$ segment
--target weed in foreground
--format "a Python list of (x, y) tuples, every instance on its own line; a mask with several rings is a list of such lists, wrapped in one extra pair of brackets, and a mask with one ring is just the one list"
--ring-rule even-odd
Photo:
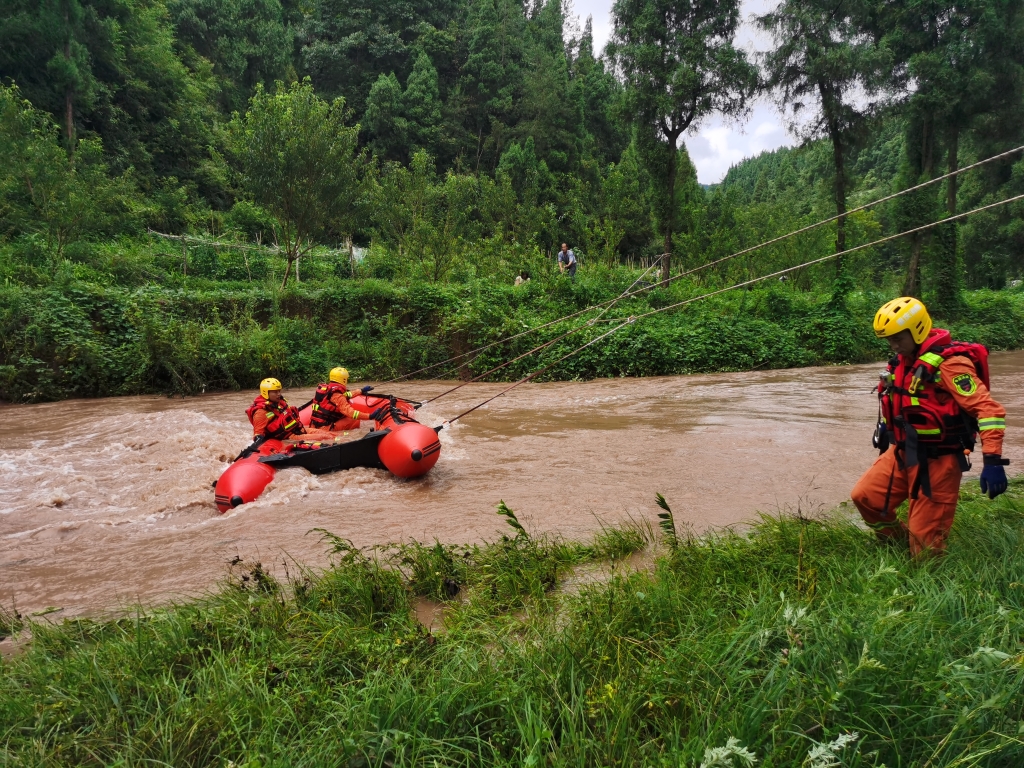
[[(965, 488), (946, 558), (919, 563), (875, 543), (869, 533), (841, 514), (819, 518), (765, 517), (742, 536), (731, 532), (684, 540), (657, 560), (653, 573), (622, 572), (570, 595), (546, 587), (569, 567), (602, 549), (530, 536), (525, 530), (475, 549), (414, 545), (393, 551), (411, 559), (399, 566), (341, 543), (332, 569), (298, 576), (298, 588), (232, 587), (206, 600), (108, 622), (33, 623), (25, 652), (0, 662), (0, 762), (13, 765), (338, 766), (703, 766), (910, 767), (1024, 765), (1024, 653), (1024, 481), (1014, 480), (1008, 494), (992, 502)], [(411, 594), (441, 589), (438, 572), (458, 580), (461, 589), (445, 634), (433, 638), (411, 617)]]
[(22, 630), (24, 626), (23, 618), (14, 605), (9, 609), (0, 604), (0, 641)]

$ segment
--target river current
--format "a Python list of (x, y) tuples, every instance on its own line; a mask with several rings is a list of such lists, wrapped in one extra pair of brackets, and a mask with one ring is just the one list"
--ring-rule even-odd
[[(251, 436), (244, 412), (254, 393), (229, 393), (182, 399), (148, 396), (0, 407), (0, 604), (28, 613), (60, 608), (58, 616), (99, 613), (194, 596), (216, 587), (235, 557), (259, 561), (281, 574), (285, 564), (324, 565), (326, 549), (312, 529), (324, 528), (361, 546), (409, 540), (459, 542), (490, 540), (507, 530), (494, 505), (504, 499), (529, 530), (582, 539), (601, 527), (630, 518), (655, 518), (654, 493), (663, 493), (678, 518), (698, 531), (749, 521), (760, 512), (819, 512), (848, 499), (850, 488), (875, 456), (869, 440), (878, 409), (873, 390), (881, 364), (859, 366), (523, 385), (443, 431), (441, 460), (427, 477), (409, 481), (395, 479), (382, 470), (358, 469), (317, 478), (300, 469), (282, 470), (262, 498), (222, 516), (216, 512), (211, 485)], [(1008, 408), (1007, 456), (1014, 472), (1024, 463), (1024, 351), (992, 355), (993, 394)], [(419, 419), (433, 426), (508, 386), (476, 383), (421, 409)], [(421, 381), (387, 386), (388, 392), (424, 401), (450, 387), (451, 382)], [(311, 389), (285, 392), (293, 404), (309, 399)], [(977, 467), (964, 480), (977, 482)]]

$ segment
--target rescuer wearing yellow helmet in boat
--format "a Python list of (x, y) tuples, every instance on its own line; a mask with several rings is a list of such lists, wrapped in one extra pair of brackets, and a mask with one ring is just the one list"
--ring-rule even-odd
[(282, 384), (277, 378), (267, 377), (260, 382), (260, 393), (246, 412), (253, 427), (254, 438), (264, 437), (272, 439), (284, 439), (305, 432), (299, 418), (298, 410), (288, 404), (282, 394)]
[[(881, 454), (855, 486), (850, 496), (864, 519), (881, 539), (908, 540), (911, 554), (943, 550), (954, 518), (962, 472), (970, 468), (968, 457), (979, 434), (983, 453), (983, 466), (980, 478), (981, 491), (993, 498), (1007, 490), (1007, 480), (1001, 455), (1005, 424), (1005, 410), (989, 393), (988, 349), (979, 344), (954, 341), (947, 330), (935, 328), (923, 303), (913, 297), (902, 297), (886, 303), (874, 316), (875, 336), (886, 339), (893, 353), (878, 387), (880, 414), (873, 442)], [(908, 524), (899, 521), (894, 510), (909, 497)]]
[[(334, 367), (329, 374), (329, 381), (318, 384), (313, 400), (310, 427), (337, 431), (358, 429), (360, 420), (368, 417), (368, 413), (363, 413), (353, 408), (348, 399), (357, 394), (348, 390), (349, 372), (343, 367)], [(372, 390), (373, 386), (364, 386), (359, 392), (364, 396)]]

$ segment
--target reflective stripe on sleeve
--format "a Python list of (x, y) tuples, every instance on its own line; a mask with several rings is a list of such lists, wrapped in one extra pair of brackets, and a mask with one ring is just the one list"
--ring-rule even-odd
[(987, 418), (978, 419), (979, 431), (993, 430), (998, 429), (1005, 429), (1005, 419), (997, 417), (991, 417)]
[(935, 368), (937, 368), (943, 362), (943, 358), (939, 355), (930, 352), (926, 352), (920, 356), (919, 360)]

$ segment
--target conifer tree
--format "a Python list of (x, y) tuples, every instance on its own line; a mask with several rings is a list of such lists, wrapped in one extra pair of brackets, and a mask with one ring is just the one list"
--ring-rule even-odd
[(620, 117), (615, 114), (623, 96), (622, 87), (612, 74), (606, 70), (604, 60), (595, 58), (593, 47), (592, 17), (588, 16), (579, 43), (577, 55), (572, 63), (572, 89), (577, 92), (574, 96), (582, 105), (584, 126), (589, 147), (587, 151), (602, 167), (618, 160), (629, 143), (629, 133)]
[(413, 152), (422, 148), (435, 157), (441, 137), (440, 133), (442, 114), (438, 83), (438, 75), (428, 55), (421, 51), (410, 75), (402, 99), (402, 107), (407, 125), (408, 139)]
[(10, 4), (4, 14), (6, 18), (0, 28), (0, 80), (8, 78), (16, 82), (24, 95), (36, 106), (51, 112), (61, 125), (66, 145), (72, 148), (82, 108), (90, 106), (97, 83), (90, 65), (85, 24), (86, 12), (79, 0), (56, 0), (52, 2), (37, 0), (9, 0)]
[[(908, 92), (907, 107), (906, 161), (902, 174), (902, 184), (907, 187), (939, 175), (944, 156), (947, 171), (958, 168), (961, 137), (975, 126), (981, 116), (997, 111), (1008, 101), (1020, 101), (1023, 52), (1020, 40), (1021, 18), (1024, 8), (1019, 0), (998, 3), (987, 0), (923, 0), (910, 6), (886, 2), (874, 19), (874, 32), (892, 49), (901, 65), (893, 70), (892, 88)], [(958, 224), (952, 223), (934, 234), (924, 233), (912, 236), (904, 292), (908, 295), (920, 295), (922, 257), (930, 251), (935, 288), (934, 306), (938, 314), (954, 318), (961, 308), (962, 269), (957, 242)], [(929, 189), (902, 200), (898, 207), (905, 227), (928, 223), (945, 213), (952, 216), (957, 210), (957, 178), (946, 181), (944, 206)]]
[(404, 116), (403, 94), (400, 83), (394, 73), (380, 75), (370, 91), (366, 101), (366, 109), (362, 124), (370, 138), (369, 142), (375, 154), (382, 160), (405, 162), (408, 157), (407, 147), (409, 130), (408, 123)]
[(615, 0), (613, 7), (614, 32), (609, 49), (628, 84), (631, 110), (634, 114), (641, 153), (656, 186), (660, 222), (664, 244), (662, 279), (667, 282), (670, 274), (674, 235), (677, 229), (678, 153), (680, 136), (709, 114), (735, 115), (743, 111), (757, 84), (757, 71), (732, 43), (739, 23), (739, 0)]
[(466, 125), (474, 145), (468, 148), (473, 168), (480, 169), (487, 159), (491, 167), (496, 163), (506, 142), (506, 133), (514, 118), (514, 108), (520, 98), (523, 80), (524, 44), (526, 21), (522, 6), (518, 0), (473, 0), (467, 24), (468, 54), (460, 85), (465, 101)]
[(226, 112), (244, 109), (257, 84), (271, 85), (277, 80), (284, 80), (292, 66), (291, 58), (295, 34), (280, 0), (169, 0), (167, 7), (176, 31), (179, 44), (186, 46), (210, 62), (217, 77), (221, 107)]
[(529, 75), (525, 80), (523, 96), (520, 106), (521, 121), (515, 132), (517, 136), (533, 138), (541, 156), (545, 157), (551, 170), (557, 173), (575, 173), (578, 169), (581, 157), (584, 132), (582, 95), (577, 89), (570, 89), (568, 65), (563, 37), (564, 31), (564, 15), (561, 0), (547, 0), (529, 22), (530, 42), (528, 56)]
[[(759, 26), (773, 35), (776, 47), (764, 56), (768, 86), (776, 89), (780, 107), (793, 116), (792, 130), (808, 140), (824, 135), (831, 142), (834, 173), (834, 198), (837, 221), (835, 252), (839, 254), (846, 250), (846, 200), (848, 187), (847, 156), (858, 140), (870, 105), (861, 106), (857, 103), (877, 91), (880, 72), (891, 66), (890, 57), (870, 37), (857, 29), (856, 4), (845, 0), (783, 0), (773, 11), (757, 18)], [(843, 261), (840, 255), (836, 260), (836, 275), (843, 275)], [(815, 112), (808, 122), (803, 122), (809, 107)]]

